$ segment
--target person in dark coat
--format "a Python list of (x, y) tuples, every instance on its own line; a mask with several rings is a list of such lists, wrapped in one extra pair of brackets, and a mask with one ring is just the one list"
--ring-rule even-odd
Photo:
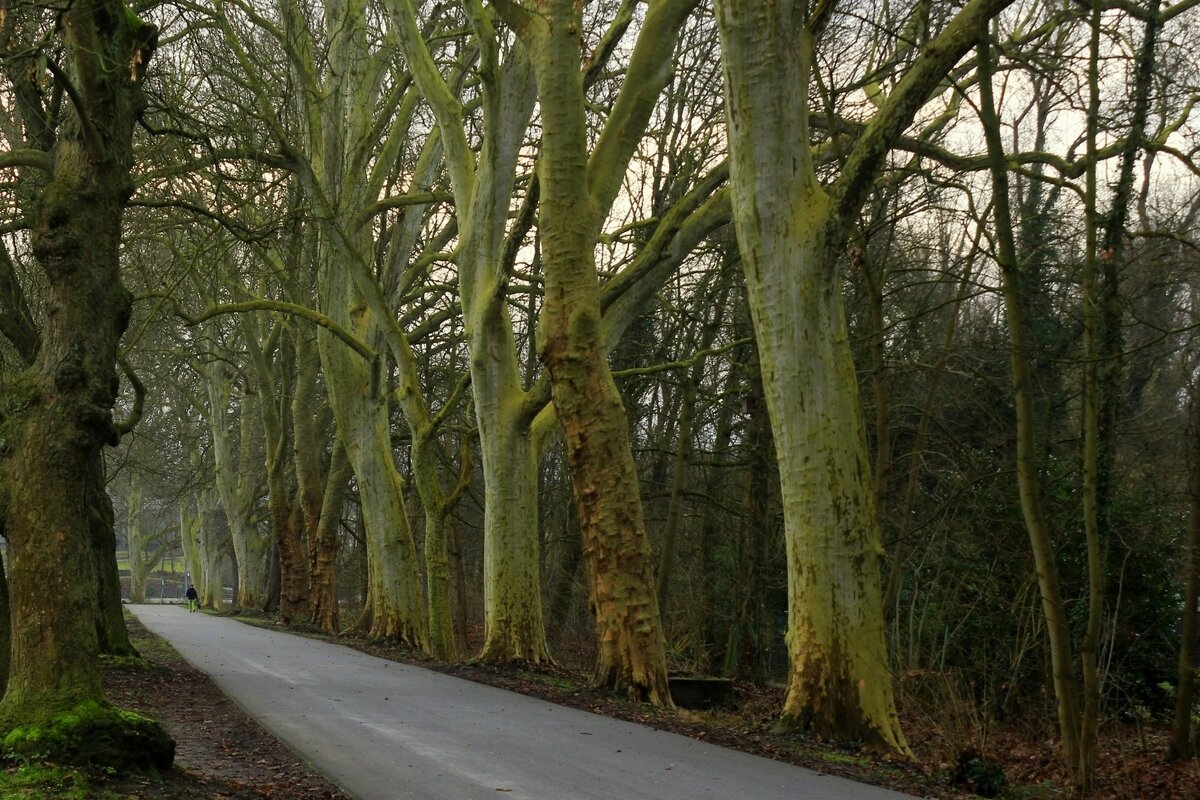
[(198, 605), (198, 595), (194, 586), (189, 585), (185, 593), (185, 596), (188, 602), (188, 608), (189, 612), (196, 612)]

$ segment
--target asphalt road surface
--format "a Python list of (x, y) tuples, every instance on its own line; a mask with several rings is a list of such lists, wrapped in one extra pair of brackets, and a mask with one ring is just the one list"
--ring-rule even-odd
[(209, 674), (228, 695), (347, 792), (363, 800), (499, 800), (863, 800), (895, 800), (906, 795), (711, 745), (624, 721), (615, 720), (408, 665), (387, 661), (338, 645), (264, 629), (170, 605), (138, 605), (129, 608), (147, 628), (168, 640), (192, 665)]

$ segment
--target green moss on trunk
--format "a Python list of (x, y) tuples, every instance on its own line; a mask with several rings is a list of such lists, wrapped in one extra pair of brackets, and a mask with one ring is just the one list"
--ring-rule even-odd
[(117, 709), (101, 701), (88, 699), (60, 712), (24, 715), (17, 725), (0, 718), (0, 730), (5, 731), (1, 746), (4, 757), (19, 760), (44, 760), (62, 764), (109, 767), (121, 771), (127, 770), (168, 769), (173, 761), (175, 744), (160, 723), (132, 712)]

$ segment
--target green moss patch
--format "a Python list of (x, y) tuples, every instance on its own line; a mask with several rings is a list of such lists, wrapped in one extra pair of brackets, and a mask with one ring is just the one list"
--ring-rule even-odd
[(45, 724), (29, 724), (10, 728), (0, 745), (5, 757), (21, 760), (48, 760), (56, 763), (105, 767), (120, 771), (170, 768), (174, 755), (175, 743), (157, 722), (132, 712), (120, 710), (94, 700), (87, 700), (66, 711), (53, 716)]
[(4, 800), (16, 800), (20, 798), (39, 798), (52, 797), (67, 800), (85, 800), (92, 796), (90, 783), (85, 776), (68, 768), (49, 766), (41, 764), (25, 764), (0, 776), (0, 797)]

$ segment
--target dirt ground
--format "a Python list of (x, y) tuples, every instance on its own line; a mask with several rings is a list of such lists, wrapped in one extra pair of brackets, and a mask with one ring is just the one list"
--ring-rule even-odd
[[(164, 722), (177, 742), (176, 768), (161, 776), (118, 779), (92, 776), (93, 797), (108, 800), (209, 799), (350, 800), (226, 698), (207, 677), (188, 666), (177, 654), (131, 619), (131, 634), (149, 666), (110, 664), (105, 669), (105, 688), (115, 705), (139, 710)], [(940, 729), (919, 714), (902, 712), (904, 727), (917, 759), (911, 762), (881, 759), (853, 749), (838, 748), (800, 736), (773, 734), (771, 727), (782, 701), (781, 690), (746, 684), (736, 684), (733, 700), (724, 707), (701, 712), (656, 709), (588, 689), (583, 671), (559, 667), (547, 669), (496, 668), (477, 664), (441, 665), (400, 649), (363, 641), (337, 640), (369, 652), (598, 713), (629, 720), (806, 767), (931, 798), (975, 798), (969, 769), (964, 777), (961, 737)], [(1165, 727), (1147, 724), (1105, 731), (1097, 800), (1195, 800), (1200, 797), (1200, 761), (1164, 765)], [(984, 754), (1001, 764), (1007, 781), (999, 797), (1020, 800), (1069, 798), (1051, 739), (1031, 731), (992, 731)], [(35, 793), (13, 797), (45, 797)]]

